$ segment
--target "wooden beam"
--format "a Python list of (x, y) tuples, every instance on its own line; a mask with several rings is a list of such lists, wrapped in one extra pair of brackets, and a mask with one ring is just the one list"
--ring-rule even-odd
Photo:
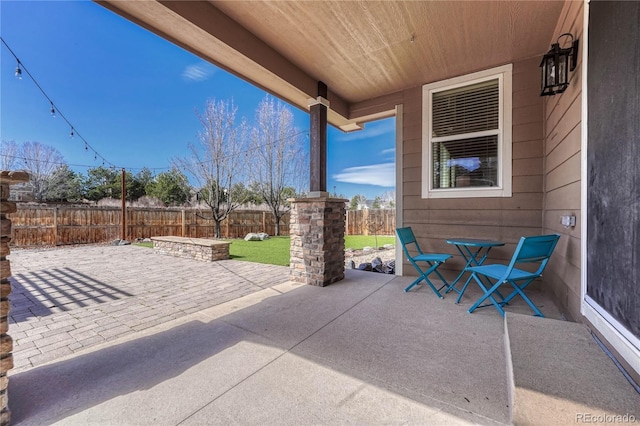
[(312, 193), (325, 192), (327, 187), (326, 170), (326, 166), (327, 120), (327, 102), (325, 97), (327, 94), (327, 86), (322, 82), (318, 82), (318, 98), (310, 104), (310, 190)]

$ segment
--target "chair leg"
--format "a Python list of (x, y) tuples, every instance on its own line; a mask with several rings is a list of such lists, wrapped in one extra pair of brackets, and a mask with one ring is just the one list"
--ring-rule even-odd
[(434, 262), (435, 263), (427, 262), (427, 264), (431, 267), (424, 272), (415, 262), (411, 262), (414, 267), (421, 275), (403, 291), (408, 292), (412, 288), (423, 280), (427, 283), (434, 293), (441, 299), (444, 298), (439, 291), (428, 278), (428, 275), (435, 271), (440, 277), (441, 275), (435, 270), (439, 267), (440, 263)]
[(473, 276), (474, 275), (470, 275), (465, 282), (465, 283), (460, 291), (459, 289), (459, 291), (454, 288), (451, 289), (458, 291), (459, 294), (457, 298), (455, 303), (458, 304), (463, 296), (463, 295), (467, 288)]
[[(498, 287), (503, 283), (497, 282), (489, 289), (486, 288), (475, 272), (471, 275), (476, 281), (484, 292), (484, 295), (479, 298), (471, 307), (467, 312), (472, 313), (488, 298), (503, 318), (505, 315), (505, 311), (501, 308), (501, 303), (497, 302), (493, 296), (493, 293), (497, 291)], [(490, 306), (489, 304), (485, 306)]]
[(406, 292), (410, 291), (410, 289), (417, 285), (417, 284), (425, 278), (421, 277), (423, 276), (419, 277), (408, 286), (404, 289), (404, 292)]
[(514, 292), (507, 297), (510, 301), (515, 294), (519, 294), (534, 312), (534, 316), (539, 316), (537, 317), (545, 318), (541, 311), (537, 308), (526, 294), (522, 290), (533, 280), (529, 280), (521, 286), (519, 286), (514, 282), (510, 282), (514, 288)]
[[(437, 269), (434, 269), (434, 273), (436, 273), (441, 281), (443, 282), (443, 285), (438, 289), (439, 291), (446, 287), (449, 287), (449, 284), (440, 273)], [(438, 265), (439, 267), (439, 264)]]

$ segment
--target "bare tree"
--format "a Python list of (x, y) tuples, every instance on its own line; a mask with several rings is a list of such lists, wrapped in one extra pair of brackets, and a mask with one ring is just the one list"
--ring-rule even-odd
[(17, 157), (19, 153), (19, 148), (17, 143), (13, 140), (8, 141), (2, 140), (0, 143), (0, 170), (13, 170), (17, 163)]
[(280, 220), (291, 208), (287, 199), (299, 194), (305, 182), (304, 176), (308, 176), (303, 171), (307, 156), (302, 148), (300, 137), (301, 133), (294, 125), (293, 114), (289, 108), (281, 102), (277, 101), (271, 96), (267, 95), (263, 98), (256, 112), (256, 126), (252, 129), (251, 138), (251, 175), (252, 183), (251, 188), (270, 209), (275, 219), (275, 235), (280, 235)]
[(54, 147), (36, 142), (26, 142), (21, 145), (19, 157), (24, 161), (24, 168), (29, 174), (34, 197), (38, 201), (43, 201), (51, 177), (60, 165), (64, 165), (64, 159), (61, 153)]
[(227, 218), (228, 214), (244, 203), (247, 192), (244, 187), (243, 182), (246, 176), (247, 124), (242, 120), (241, 124), (236, 124), (236, 115), (237, 109), (232, 102), (218, 101), (212, 99), (207, 102), (206, 108), (203, 114), (197, 113), (198, 118), (203, 127), (198, 136), (198, 144), (190, 144), (189, 148), (191, 152), (190, 156), (173, 160), (176, 166), (186, 171), (194, 177), (200, 190), (199, 197), (211, 210), (211, 218), (215, 223), (215, 238), (220, 238), (220, 223)]

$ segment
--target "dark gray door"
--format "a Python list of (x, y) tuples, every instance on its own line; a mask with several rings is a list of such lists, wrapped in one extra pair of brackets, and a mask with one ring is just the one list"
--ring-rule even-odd
[(588, 98), (587, 200), (587, 294), (591, 298), (636, 337), (640, 338), (640, 1), (592, 1), (590, 5), (587, 78)]

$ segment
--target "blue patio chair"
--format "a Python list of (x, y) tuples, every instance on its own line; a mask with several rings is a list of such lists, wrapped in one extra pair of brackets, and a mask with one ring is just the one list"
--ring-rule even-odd
[[(428, 284), (433, 291), (439, 298), (443, 298), (439, 290), (449, 285), (447, 282), (437, 270), (437, 268), (453, 255), (446, 254), (428, 254), (423, 252), (420, 248), (417, 242), (411, 227), (396, 228), (397, 235), (402, 245), (403, 250), (408, 260), (418, 272), (421, 275), (404, 290), (406, 292), (423, 280)], [(435, 273), (444, 284), (438, 290), (428, 278), (431, 273)], [(409, 250), (408, 245), (415, 245), (415, 249), (419, 254), (412, 256)], [(424, 262), (429, 266), (425, 271), (416, 263)]]
[[(488, 299), (504, 318), (505, 313), (502, 307), (510, 302), (515, 296), (520, 295), (534, 312), (534, 316), (545, 317), (541, 312), (525, 294), (524, 290), (532, 281), (541, 276), (559, 239), (560, 235), (556, 234), (537, 236), (521, 237), (508, 266), (500, 264), (485, 265), (465, 268), (472, 273), (472, 277), (485, 293), (469, 308), (469, 314), (479, 307), (490, 306), (490, 304), (479, 306)], [(508, 296), (504, 297), (497, 291), (502, 284), (510, 284), (514, 290)], [(529, 269), (538, 268), (533, 272), (519, 269), (514, 266), (526, 263), (535, 265)], [(491, 285), (488, 289), (483, 282), (482, 277)], [(499, 295), (501, 302), (497, 301), (493, 294)]]

